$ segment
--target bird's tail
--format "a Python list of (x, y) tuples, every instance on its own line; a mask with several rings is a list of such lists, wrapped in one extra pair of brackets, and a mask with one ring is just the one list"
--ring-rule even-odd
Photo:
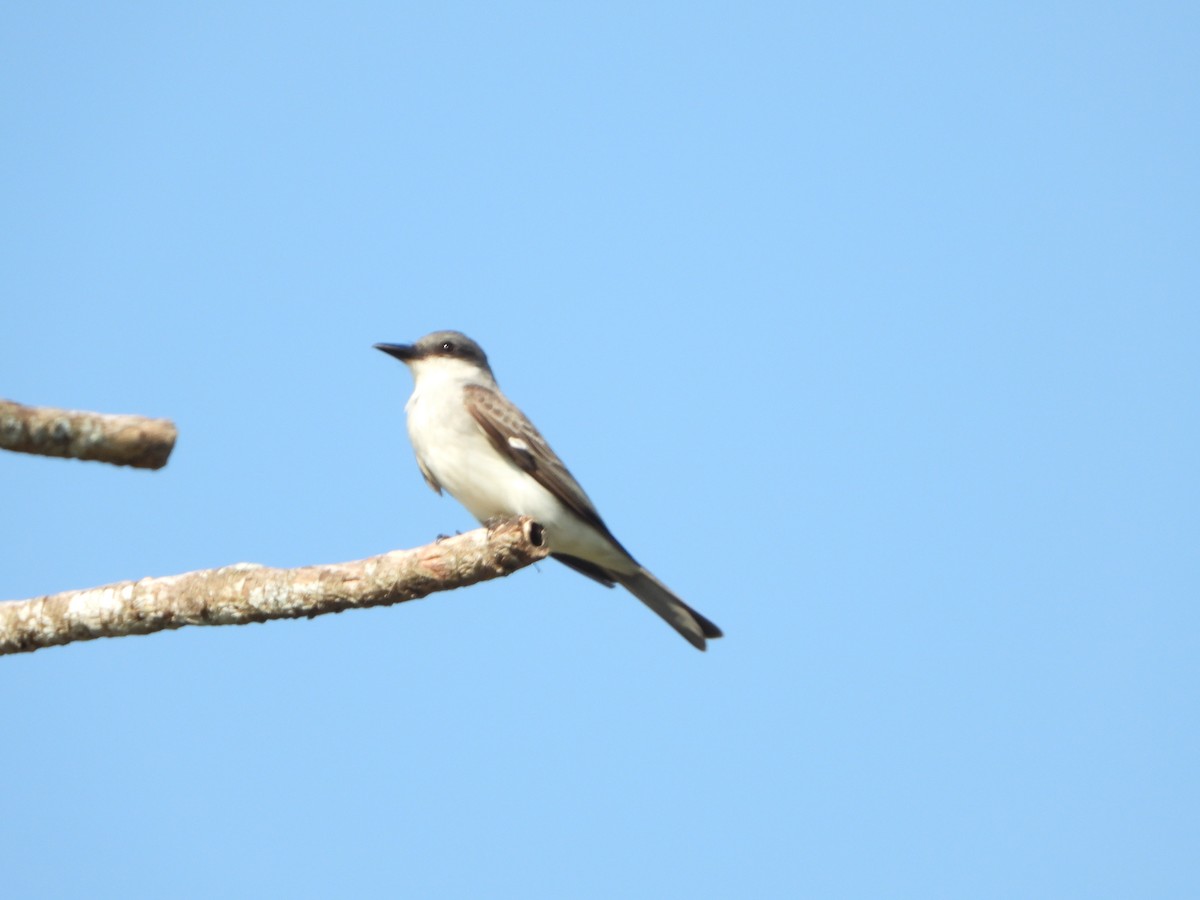
[(640, 566), (637, 571), (628, 575), (611, 573), (616, 580), (670, 625), (690, 643), (702, 652), (706, 649), (706, 639), (722, 637), (722, 632), (716, 625), (686, 604), (648, 571)]

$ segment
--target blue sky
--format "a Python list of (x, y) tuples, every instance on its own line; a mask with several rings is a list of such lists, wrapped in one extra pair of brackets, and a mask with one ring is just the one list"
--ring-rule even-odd
[(169, 467), (156, 473), (4, 454), (0, 596), (15, 598), (245, 561), (284, 566), (356, 559), (472, 526), (467, 513), (423, 485), (402, 427), (409, 375), (370, 345), (457, 327), (483, 344), (504, 389), (542, 427), (624, 544), (729, 636), (699, 655), (634, 601), (549, 562), (501, 581), (403, 606), (303, 621), (93, 642), (0, 660), (5, 715), (0, 860), (11, 897), (1195, 897), (1200, 889), (1198, 791), (1200, 336), (1199, 14), (1186, 4), (383, 4), (41, 4), (9, 4), (0, 14), (0, 394), (22, 402), (172, 417), (181, 434)]

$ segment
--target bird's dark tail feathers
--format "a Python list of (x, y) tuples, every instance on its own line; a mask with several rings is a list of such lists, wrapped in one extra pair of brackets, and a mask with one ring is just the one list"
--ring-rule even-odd
[(692, 645), (703, 652), (706, 648), (706, 639), (722, 637), (722, 632), (716, 625), (695, 610), (691, 608), (649, 572), (642, 567), (637, 572), (627, 575), (616, 573), (610, 573), (614, 579), (633, 594), (670, 625)]

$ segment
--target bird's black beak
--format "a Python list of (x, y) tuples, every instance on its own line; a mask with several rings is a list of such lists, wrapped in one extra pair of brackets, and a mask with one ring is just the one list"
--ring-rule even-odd
[(418, 354), (416, 348), (412, 345), (402, 344), (378, 343), (373, 347), (406, 363), (411, 361), (416, 358)]

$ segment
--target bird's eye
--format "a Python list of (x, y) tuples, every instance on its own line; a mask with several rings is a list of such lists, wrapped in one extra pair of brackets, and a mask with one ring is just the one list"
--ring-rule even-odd
[(452, 353), (456, 350), (454, 342), (449, 341), (444, 341), (441, 345), (440, 350), (446, 353)]

